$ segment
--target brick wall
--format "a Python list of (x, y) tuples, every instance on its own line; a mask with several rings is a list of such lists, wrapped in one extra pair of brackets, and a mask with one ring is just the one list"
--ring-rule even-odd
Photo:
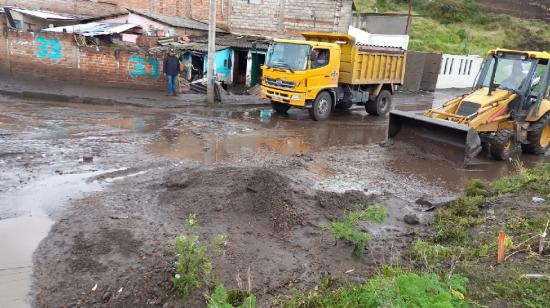
[[(209, 10), (210, 0), (185, 0), (189, 2), (189, 6), (191, 9), (191, 18), (207, 23), (209, 19)], [(217, 0), (216, 5), (216, 21), (217, 27), (224, 29), (228, 29), (228, 22), (230, 14), (230, 7), (231, 3), (238, 0)], [(259, 14), (259, 12), (256, 13)]]
[(9, 67), (7, 51), (7, 29), (4, 23), (5, 22), (0, 21), (0, 71), (6, 73), (4, 72), (9, 72)]
[(0, 25), (0, 73), (10, 73), (16, 76), (44, 79), (112, 87), (151, 89), (163, 89), (165, 81), (162, 72), (162, 57), (152, 57), (146, 54), (108, 47), (79, 47), (75, 45), (72, 35), (63, 33), (55, 34), (20, 32), (10, 30), (5, 31), (5, 25)]
[(229, 29), (234, 32), (274, 36), (281, 36), (294, 37), (299, 36), (302, 31), (338, 32), (346, 33), (351, 22), (352, 12), (352, 0), (259, 0), (255, 1), (243, 0), (231, 0), (231, 13), (229, 19)]

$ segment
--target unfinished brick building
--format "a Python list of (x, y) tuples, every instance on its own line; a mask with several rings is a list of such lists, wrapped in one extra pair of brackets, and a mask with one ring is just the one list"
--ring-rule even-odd
[[(217, 26), (235, 33), (251, 34), (273, 36), (298, 36), (302, 31), (346, 32), (351, 22), (353, 0), (217, 0)], [(209, 6), (210, 0), (122, 0), (107, 0), (121, 7), (139, 9), (162, 14), (183, 16), (206, 22), (208, 21)]]

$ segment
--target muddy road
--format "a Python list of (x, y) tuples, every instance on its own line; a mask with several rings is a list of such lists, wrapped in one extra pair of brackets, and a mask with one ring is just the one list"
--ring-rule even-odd
[[(201, 240), (207, 240), (219, 233), (227, 234), (229, 245), (225, 256), (214, 257), (214, 274), (231, 289), (237, 286), (235, 276), (251, 268), (253, 288), (263, 306), (278, 296), (313, 286), (322, 274), (328, 273), (355, 281), (363, 280), (382, 263), (399, 263), (404, 247), (425, 232), (431, 213), (414, 201), (422, 197), (437, 202), (449, 200), (469, 178), (495, 179), (513, 171), (511, 164), (481, 158), (474, 168), (461, 169), (421, 152), (412, 145), (397, 143), (388, 147), (382, 145), (388, 119), (369, 116), (361, 109), (335, 114), (328, 122), (310, 122), (306, 111), (291, 110), (288, 116), (274, 115), (269, 108), (190, 107), (185, 110), (84, 105), (17, 100), (0, 96), (0, 296), (0, 307), (54, 306), (153, 305), (170, 307), (182, 305), (170, 294), (174, 257), (173, 238), (183, 231), (182, 223), (187, 214), (196, 213), (199, 220)], [(381, 225), (368, 224), (362, 227), (374, 234), (366, 257), (358, 260), (350, 256), (351, 247), (335, 243), (322, 227), (346, 210), (350, 210), (358, 204), (376, 203), (388, 208), (388, 216)], [(396, 108), (407, 110), (425, 109), (456, 94), (452, 91), (433, 94), (400, 94), (396, 99)], [(550, 162), (550, 157), (523, 156), (524, 165), (529, 166)], [(186, 303), (189, 307), (205, 305), (200, 291)], [(410, 225), (402, 221), (405, 214), (416, 214), (421, 224)]]

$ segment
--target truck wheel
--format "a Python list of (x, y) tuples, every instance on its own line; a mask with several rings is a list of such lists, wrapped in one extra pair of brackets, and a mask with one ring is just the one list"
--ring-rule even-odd
[(275, 112), (279, 114), (286, 114), (287, 112), (291, 107), (290, 105), (276, 102), (271, 102), (272, 107)]
[(491, 138), (489, 142), (490, 144), (490, 152), (493, 158), (497, 160), (506, 160), (511, 157), (513, 151), (516, 144), (516, 137), (514, 131), (510, 129), (502, 129), (497, 131), (495, 136)]
[(390, 92), (386, 90), (382, 90), (376, 98), (375, 100), (370, 100), (366, 103), (365, 108), (367, 112), (372, 115), (381, 116), (386, 116), (389, 112), (391, 108), (392, 96)]
[(313, 103), (311, 108), (308, 109), (311, 119), (317, 121), (324, 120), (328, 118), (331, 113), (332, 103), (332, 96), (327, 92), (320, 92), (317, 97)]
[(550, 146), (550, 111), (542, 117), (537, 121), (531, 124), (531, 127), (527, 135), (527, 139), (529, 142), (529, 144), (522, 144), (522, 148), (523, 152), (528, 153), (536, 154), (540, 155), (546, 153), (546, 152)]

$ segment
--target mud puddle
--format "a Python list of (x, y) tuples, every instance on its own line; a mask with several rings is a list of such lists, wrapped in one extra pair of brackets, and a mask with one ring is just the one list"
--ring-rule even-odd
[(285, 116), (273, 114), (271, 110), (264, 109), (255, 111), (239, 112), (215, 111), (193, 111), (192, 113), (223, 119), (231, 119), (243, 126), (236, 131), (227, 133), (221, 132), (209, 132), (207, 128), (202, 132), (189, 124), (174, 127), (167, 133), (161, 134), (145, 149), (151, 154), (175, 160), (191, 160), (209, 164), (228, 160), (241, 154), (254, 155), (261, 158), (265, 158), (274, 153), (286, 155), (303, 154), (338, 146), (365, 145), (384, 141), (386, 120), (370, 116), (363, 112), (355, 111), (335, 114), (330, 120), (322, 122), (314, 122), (307, 120), (308, 116), (307, 111), (301, 110), (292, 110)]
[(87, 193), (100, 191), (103, 187), (99, 181), (89, 181), (93, 177), (118, 170), (118, 169), (103, 171), (86, 171), (82, 173), (56, 175), (31, 182), (19, 189), (6, 192), (0, 195), (0, 246), (2, 250), (0, 257), (0, 307), (26, 307), (31, 306), (27, 297), (31, 286), (32, 262), (32, 255), (42, 239), (45, 238), (54, 222), (47, 215), (72, 199), (80, 197)]
[(459, 162), (448, 162), (445, 157), (432, 156), (424, 153), (420, 154), (415, 154), (418, 149), (410, 145), (397, 144), (391, 147), (395, 148), (397, 152), (391, 149), (387, 151), (389, 159), (386, 164), (387, 169), (398, 174), (408, 176), (412, 176), (423, 179), (427, 182), (438, 184), (456, 192), (460, 191), (468, 181), (475, 178), (492, 181), (504, 176), (510, 175), (517, 172), (518, 164), (526, 168), (530, 168), (540, 166), (546, 163), (550, 163), (550, 151), (546, 156), (538, 155), (519, 155), (508, 161), (497, 161), (487, 155), (482, 155), (476, 158), (475, 163), (467, 167), (462, 166)]

